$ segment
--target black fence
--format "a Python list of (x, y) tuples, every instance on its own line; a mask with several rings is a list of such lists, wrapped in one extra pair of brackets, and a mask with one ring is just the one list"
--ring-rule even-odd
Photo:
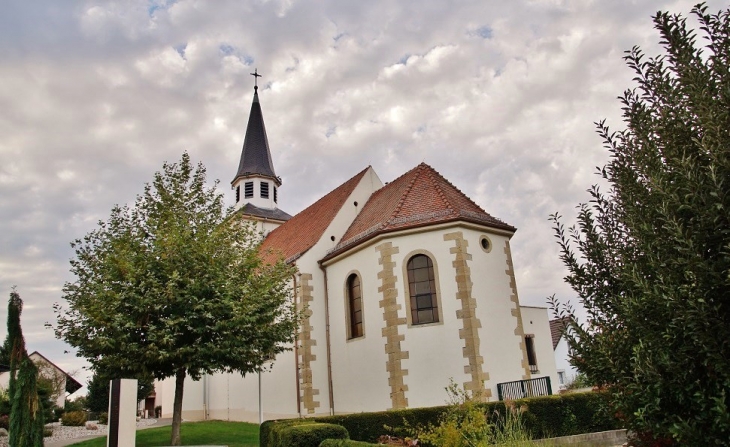
[(529, 397), (543, 396), (552, 394), (552, 390), (550, 378), (549, 376), (532, 379), (501, 383), (497, 385), (499, 400), (514, 400)]

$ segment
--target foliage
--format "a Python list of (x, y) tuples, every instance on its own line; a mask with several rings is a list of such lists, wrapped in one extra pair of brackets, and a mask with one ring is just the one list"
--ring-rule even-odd
[(560, 215), (553, 215), (562, 260), (570, 271), (566, 278), (588, 313), (588, 321), (581, 324), (572, 309), (553, 302), (559, 316), (571, 318), (566, 336), (573, 353), (572, 362), (594, 383), (607, 386), (613, 394), (613, 406), (631, 430), (646, 440), (679, 445), (726, 445), (730, 432), (730, 266), (730, 9), (711, 16), (703, 4), (691, 11), (700, 24), (705, 47), (698, 45), (696, 32), (688, 28), (685, 18), (660, 11), (654, 18), (666, 55), (647, 59), (637, 46), (624, 57), (635, 74), (639, 90), (627, 90), (621, 99), (626, 130), (612, 133), (602, 121), (597, 127), (612, 158), (598, 174), (610, 187), (604, 194), (597, 185), (590, 189), (590, 203), (579, 206), (577, 225), (566, 232)]
[(89, 411), (94, 412), (108, 411), (109, 387), (109, 380), (95, 373), (88, 382), (87, 387), (86, 406)]
[(173, 409), (173, 431), (170, 444), (178, 446), (184, 380), (187, 375), (197, 380), (201, 375), (225, 371), (245, 374), (261, 369), (265, 361), (291, 347), (299, 316), (291, 300), (289, 284), (293, 271), (283, 260), (271, 265), (263, 263), (258, 253), (259, 241), (252, 226), (244, 224), (223, 206), (223, 196), (206, 185), (206, 172), (201, 163), (195, 168), (186, 153), (179, 163), (165, 163), (132, 207), (114, 207), (107, 222), (100, 222), (98, 228), (72, 244), (76, 255), (70, 264), (77, 281), (65, 284), (63, 291), (69, 309), (56, 305), (57, 318), (56, 335), (77, 348), (80, 356), (86, 357), (96, 371), (116, 371), (120, 377), (140, 377), (148, 374), (160, 379), (175, 376), (176, 388)]
[(86, 396), (78, 396), (72, 400), (66, 400), (64, 406), (64, 410), (69, 411), (79, 411), (87, 409), (87, 400)]
[(593, 386), (593, 384), (585, 373), (578, 372), (572, 380), (571, 382), (567, 384), (566, 389), (571, 390), (575, 390), (584, 388), (588, 388)]
[(55, 399), (56, 395), (54, 391), (55, 386), (52, 380), (45, 377), (39, 368), (37, 378), (37, 388), (38, 398), (42, 408), (43, 420), (46, 422), (50, 422), (55, 421), (54, 414), (54, 410), (56, 407), (56, 403)]
[(0, 365), (10, 368), (10, 357), (12, 349), (10, 337), (6, 337), (2, 345), (0, 345)]
[(48, 394), (48, 399), (52, 404), (51, 408), (55, 407), (57, 399), (63, 395), (65, 398), (66, 388), (66, 374), (58, 369), (52, 364), (41, 357), (34, 362), (37, 368), (39, 373), (38, 377), (39, 385), (42, 385), (44, 392)]
[[(109, 391), (111, 378), (115, 376), (111, 373), (103, 373), (95, 372), (87, 386), (86, 404), (89, 411), (98, 413), (108, 411), (109, 403)], [(139, 378), (137, 384), (137, 400), (140, 401), (147, 397), (154, 389), (154, 379), (148, 375), (147, 378)]]
[(9, 429), (9, 416), (7, 415), (3, 415), (1, 416), (0, 417), (0, 428), (7, 430)]
[[(259, 428), (258, 424), (254, 424), (239, 422), (212, 421), (182, 423), (181, 432), (186, 445), (226, 445), (230, 447), (259, 447), (258, 432)], [(165, 426), (136, 431), (136, 447), (152, 447), (164, 445), (170, 440), (171, 427)], [(106, 437), (100, 437), (73, 445), (87, 447), (106, 447)]]
[(527, 408), (523, 406), (517, 406), (510, 402), (502, 406), (500, 410), (495, 410), (491, 413), (485, 413), (479, 399), (474, 398), (472, 394), (461, 388), (452, 381), (447, 389), (450, 399), (450, 404), (437, 425), (430, 425), (426, 428), (417, 429), (416, 433), (419, 439), (426, 445), (442, 447), (471, 447), (492, 445), (517, 446), (526, 446), (538, 445), (531, 441), (533, 436), (528, 432), (523, 416)]
[(319, 444), (319, 447), (367, 447), (380, 445), (382, 444), (376, 444), (359, 441), (356, 441), (348, 439), (326, 439)]
[(317, 421), (309, 417), (308, 419), (299, 419), (273, 420), (265, 421), (261, 424), (259, 432), (260, 446), (263, 447), (273, 447), (281, 445), (280, 436), (283, 431), (288, 427), (294, 425), (298, 425), (311, 424)]
[[(601, 391), (529, 398), (514, 401), (515, 406), (522, 409), (521, 418), (527, 432), (531, 433), (534, 438), (543, 438), (604, 431), (620, 428), (619, 423), (608, 407), (608, 395)], [(260, 427), (261, 447), (271, 447), (275, 445), (271, 440), (286, 425), (317, 422), (332, 423), (346, 427), (351, 439), (375, 443), (382, 434), (389, 434), (399, 436), (417, 436), (429, 426), (437, 426), (449, 410), (447, 406), (434, 407), (317, 417), (305, 419), (293, 419), (266, 421)], [(488, 415), (490, 424), (504, 424), (508, 410), (504, 402), (487, 402), (474, 405), (482, 415)]]
[(290, 425), (283, 428), (280, 432), (278, 442), (271, 447), (318, 447), (323, 440), (330, 439), (349, 439), (348, 431), (343, 427), (335, 424), (317, 423), (310, 424)]
[(9, 421), (9, 445), (13, 446), (36, 447), (43, 447), (43, 430), (44, 424), (42, 404), (38, 395), (38, 370), (30, 359), (26, 350), (20, 322), (20, 316), (22, 312), (23, 303), (18, 293), (13, 290), (10, 295), (8, 306), (8, 318), (7, 322), (8, 334), (8, 344), (11, 348), (10, 362), (9, 395), (11, 406)]
[(63, 414), (61, 418), (61, 425), (66, 426), (84, 426), (87, 420), (86, 412), (82, 411), (68, 411)]
[[(436, 407), (418, 408), (353, 414), (317, 417), (313, 419), (319, 422), (333, 423), (344, 426), (348, 431), (351, 439), (369, 442), (376, 442), (381, 435), (388, 434), (399, 436), (409, 435), (407, 431), (400, 428), (404, 426), (412, 427), (419, 426), (424, 426), (430, 423), (436, 423), (441, 415), (446, 411), (446, 407)], [(262, 426), (262, 438), (264, 430)]]
[(98, 423), (101, 424), (107, 425), (108, 423), (108, 413), (106, 412), (100, 412), (98, 418)]
[(9, 415), (11, 407), (8, 390), (0, 388), (0, 416), (5, 415)]

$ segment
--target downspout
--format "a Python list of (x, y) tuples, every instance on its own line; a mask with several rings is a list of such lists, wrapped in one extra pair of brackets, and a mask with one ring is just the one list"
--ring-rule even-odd
[(324, 277), (324, 290), (325, 312), (326, 334), (326, 348), (327, 364), (328, 384), (329, 398), (330, 414), (334, 416), (334, 401), (333, 390), (332, 373), (331, 352), (330, 329), (329, 304), (328, 299), (328, 285), (326, 268), (319, 264), (320, 269), (323, 271)]
[[(300, 385), (300, 376), (298, 350), (298, 345), (299, 339), (298, 335), (299, 331), (295, 333), (295, 342), (294, 346), (295, 364), (296, 390), (297, 412), (300, 418), (302, 418), (301, 406)], [(294, 291), (294, 300), (295, 308), (299, 311), (297, 300), (298, 302), (297, 285), (297, 278), (296, 274), (293, 275)]]
[(204, 416), (204, 420), (208, 420), (208, 405), (207, 384), (207, 375), (203, 374), (203, 400)]

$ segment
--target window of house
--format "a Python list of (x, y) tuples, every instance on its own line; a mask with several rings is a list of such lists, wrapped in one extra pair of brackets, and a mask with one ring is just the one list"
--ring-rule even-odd
[(525, 335), (525, 345), (527, 353), (529, 366), (531, 373), (539, 373), (536, 356), (534, 341), (534, 335)]
[(240, 186), (239, 184), (236, 188), (236, 202), (237, 204), (240, 200)]
[(363, 336), (362, 300), (362, 296), (360, 279), (357, 274), (353, 274), (348, 277), (347, 284), (348, 303), (349, 311), (349, 338), (355, 338)]
[(278, 197), (277, 192), (278, 192), (276, 187), (274, 185), (273, 190), (274, 203), (278, 203)]
[(244, 197), (247, 198), (252, 198), (254, 194), (254, 183), (252, 182), (246, 182), (244, 185)]
[(411, 257), (407, 264), (407, 271), (409, 286), (411, 321), (413, 325), (439, 322), (439, 318), (436, 291), (434, 270), (432, 261), (428, 256), (421, 254)]
[(559, 373), (558, 374), (559, 384), (562, 386), (566, 385), (565, 371), (561, 370), (557, 372)]
[(268, 182), (261, 182), (260, 186), (260, 190), (261, 198), (269, 199), (269, 186)]

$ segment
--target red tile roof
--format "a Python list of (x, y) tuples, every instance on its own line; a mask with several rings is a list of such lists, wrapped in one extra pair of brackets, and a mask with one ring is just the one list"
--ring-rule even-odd
[(553, 348), (555, 350), (560, 340), (563, 335), (563, 331), (566, 325), (570, 320), (566, 317), (552, 320), (549, 322), (552, 340)]
[(304, 210), (299, 213), (270, 233), (263, 242), (261, 248), (266, 262), (274, 262), (278, 256), (282, 256), (288, 263), (294, 261), (315, 245), (340, 209), (369, 168), (363, 170)]
[(515, 228), (498, 219), (491, 216), (425, 162), (416, 167), (374, 193), (370, 198), (333, 251), (328, 254), (325, 259), (330, 258), (350, 247), (382, 233), (440, 223), (459, 220), (472, 222), (513, 232)]

